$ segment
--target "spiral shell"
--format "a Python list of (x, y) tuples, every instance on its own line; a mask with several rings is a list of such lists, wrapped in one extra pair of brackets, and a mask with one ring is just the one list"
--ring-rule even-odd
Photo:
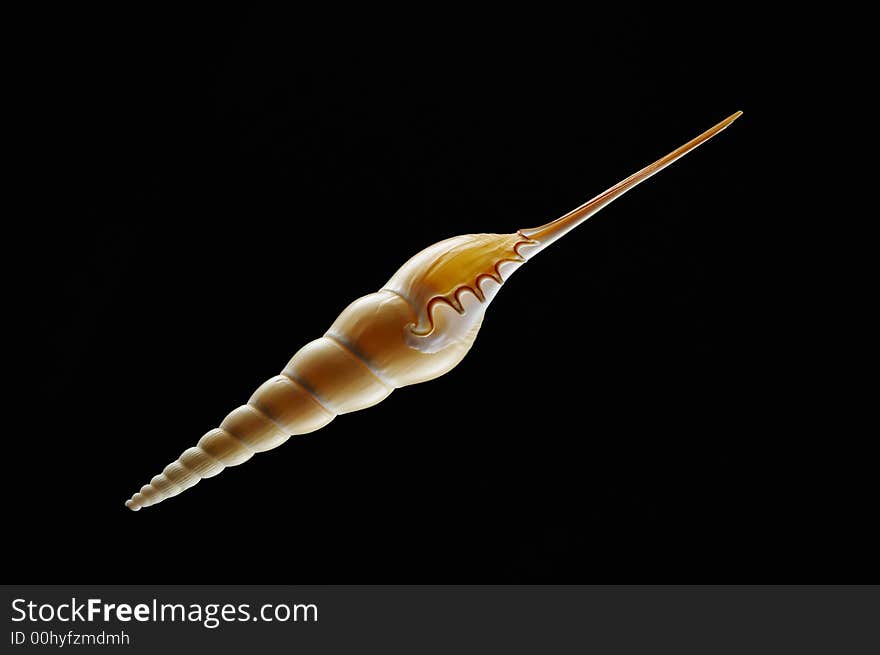
[(436, 378), (456, 366), (470, 350), (482, 323), (485, 310), (505, 281), (522, 264), (615, 199), (727, 127), (742, 113), (738, 112), (696, 138), (559, 219), (537, 228), (521, 230), (512, 234), (474, 234), (449, 238), (425, 249), (406, 262), (381, 290), (353, 301), (321, 337), (301, 347), (278, 375), (261, 384), (246, 403), (233, 410), (220, 423), (124, 503), (134, 511), (153, 505), (178, 494), (230, 466), (242, 465), (256, 453), (279, 447), (293, 435), (307, 434), (325, 426), (338, 415), (368, 408), (386, 398), (394, 389)]

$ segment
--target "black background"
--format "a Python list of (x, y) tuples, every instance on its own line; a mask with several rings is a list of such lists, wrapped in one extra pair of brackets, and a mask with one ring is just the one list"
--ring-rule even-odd
[[(14, 577), (23, 582), (300, 583), (468, 582), (608, 583), (854, 581), (869, 561), (867, 468), (840, 434), (826, 434), (821, 443), (782, 404), (791, 387), (777, 368), (769, 323), (760, 236), (778, 218), (753, 200), (770, 181), (765, 165), (775, 154), (761, 138), (778, 108), (763, 87), (770, 64), (758, 50), (761, 19), (747, 12), (654, 15), (635, 9), (578, 19), (575, 15), (452, 13), (355, 15), (341, 8), (329, 16), (303, 12), (154, 14), (134, 9), (46, 16), (39, 46), (32, 50), (36, 152), (40, 160), (39, 252), (28, 279), (40, 307), (38, 406), (29, 432), (12, 443), (14, 500), (7, 506)], [(741, 108), (746, 114), (730, 129), (601, 213), (515, 275), (491, 306), (475, 347), (461, 365), (439, 380), (397, 391), (377, 407), (344, 417), (158, 505), (133, 514), (122, 503), (323, 331), (349, 302), (380, 287), (411, 254), (445, 237), (472, 232), (509, 232), (553, 219)]]

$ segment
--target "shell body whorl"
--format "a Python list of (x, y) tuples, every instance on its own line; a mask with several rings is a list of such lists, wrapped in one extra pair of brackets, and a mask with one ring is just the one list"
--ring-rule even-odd
[(515, 234), (479, 234), (463, 235), (442, 241), (418, 253), (399, 269), (384, 287), (408, 300), (416, 315), (416, 319), (407, 329), (407, 342), (410, 347), (425, 353), (437, 353), (462, 339), (474, 329), (478, 330), (485, 309), (507, 277), (526, 260), (516, 251), (520, 246), (531, 242), (528, 238)]

